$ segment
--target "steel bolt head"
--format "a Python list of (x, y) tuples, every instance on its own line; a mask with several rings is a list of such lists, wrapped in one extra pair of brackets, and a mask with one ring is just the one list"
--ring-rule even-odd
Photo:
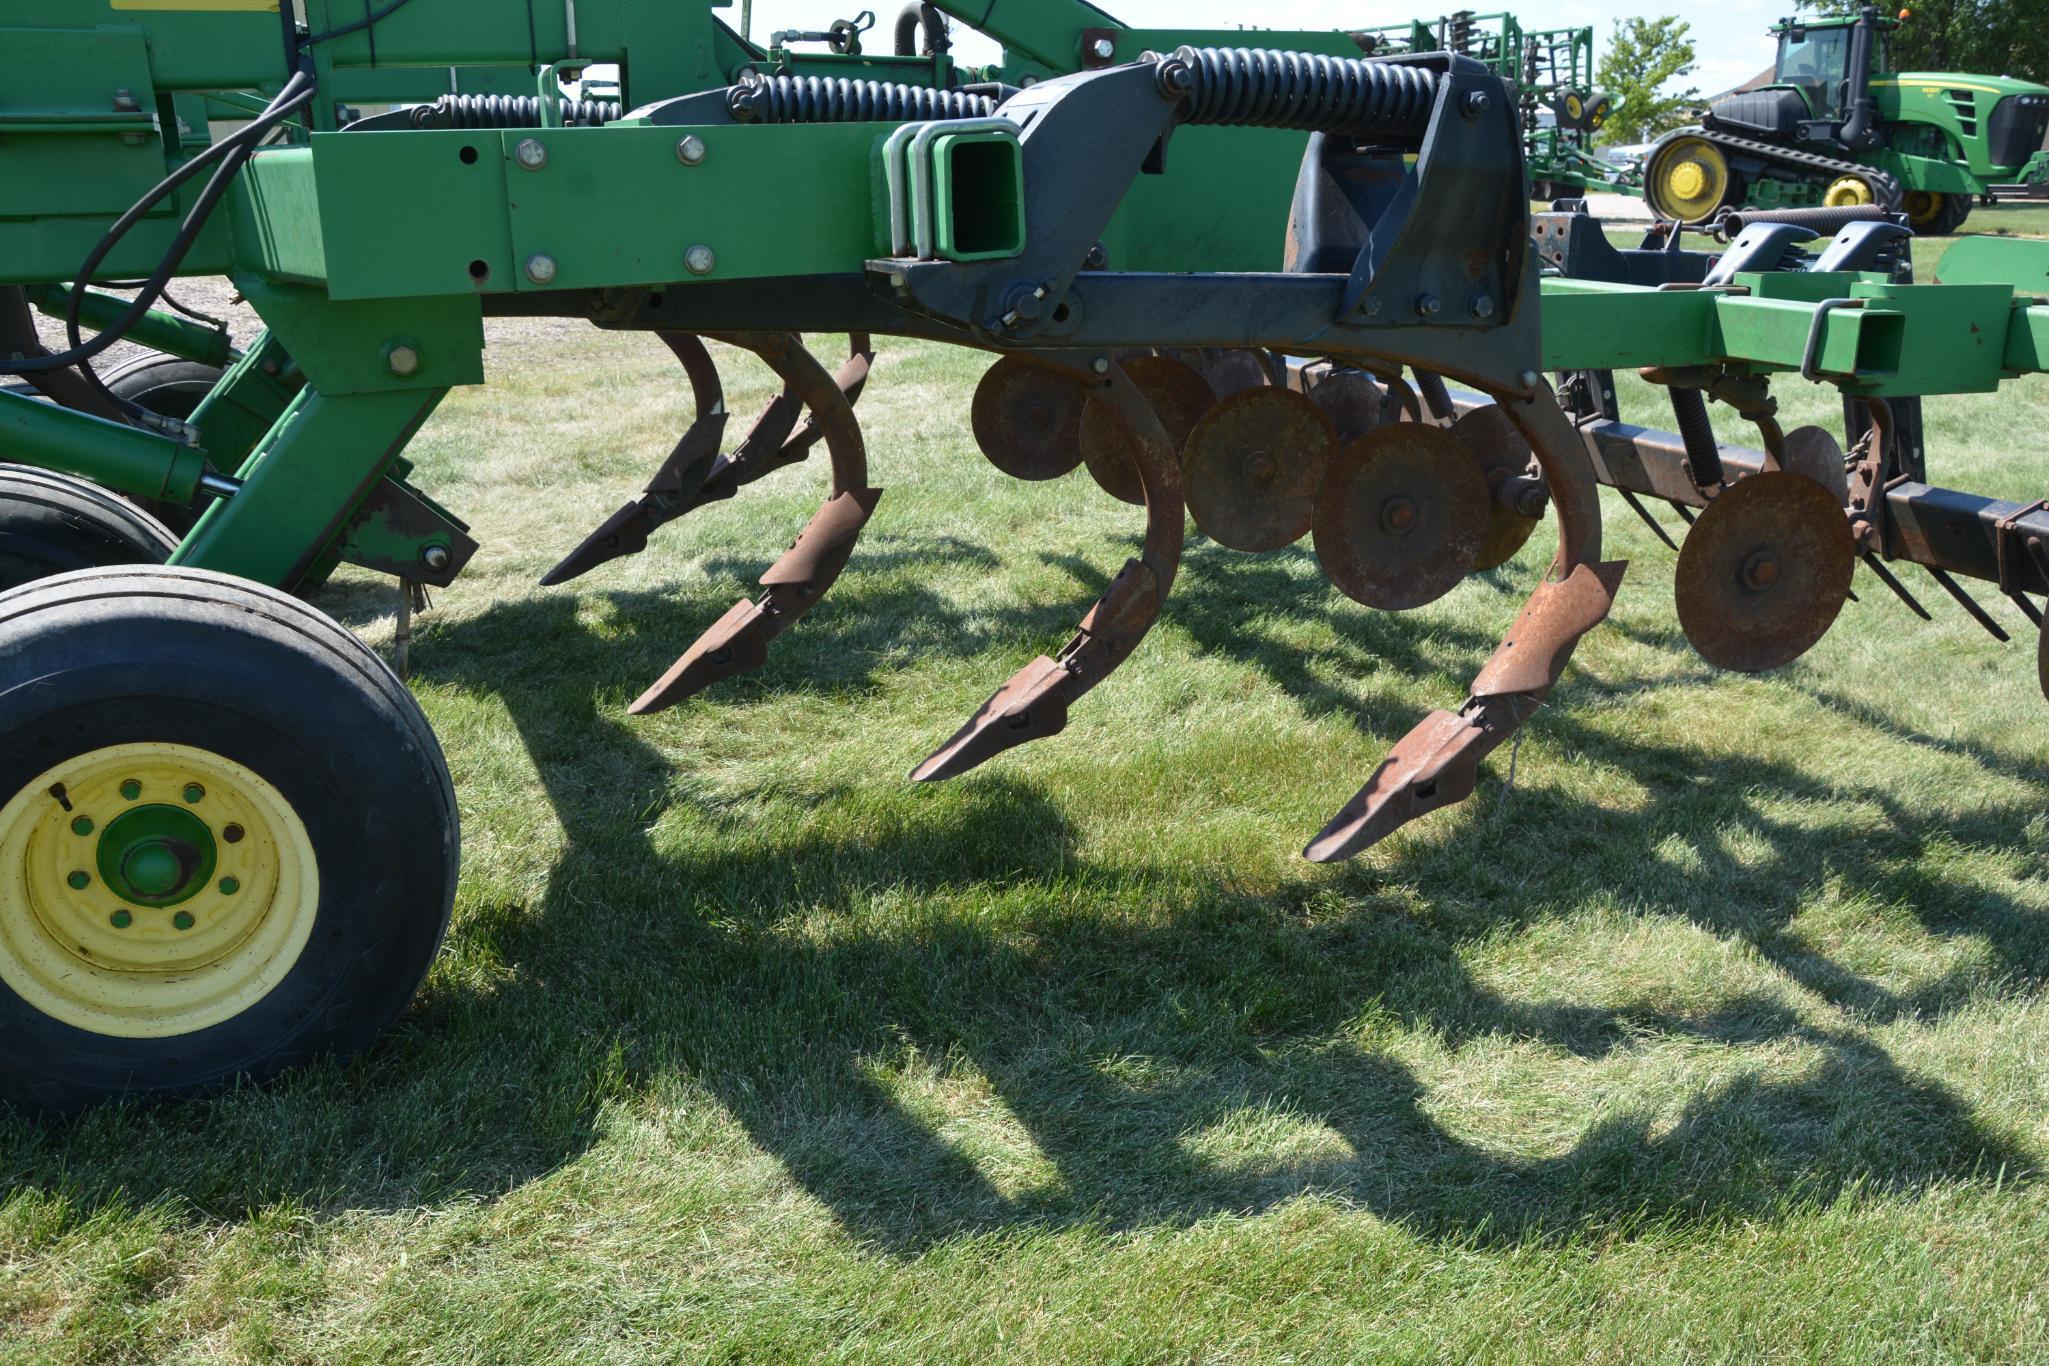
[(1427, 317), (1437, 315), (1441, 310), (1441, 302), (1433, 295), (1426, 293), (1418, 296), (1415, 307), (1418, 314)]
[(182, 931), (191, 929), (196, 922), (191, 913), (180, 911), (173, 916), (173, 923), (176, 929)]
[(552, 282), (557, 272), (557, 267), (553, 258), (545, 254), (537, 253), (530, 256), (525, 263), (525, 273), (531, 282), (544, 285)]
[(438, 572), (447, 568), (453, 558), (447, 547), (437, 544), (430, 544), (422, 549), (420, 553), (421, 562), (427, 569)]
[(690, 247), (685, 253), (684, 264), (690, 273), (701, 276), (708, 274), (714, 269), (716, 262), (715, 252), (708, 245), (698, 244)]
[(676, 150), (679, 161), (686, 166), (696, 166), (704, 161), (707, 149), (702, 139), (695, 135), (686, 135), (677, 144)]
[(133, 801), (138, 799), (141, 793), (141, 784), (136, 780), (130, 779), (122, 782), (119, 789), (122, 797), (126, 800)]
[(185, 801), (189, 804), (197, 804), (205, 798), (205, 792), (204, 787), (197, 783), (190, 783), (185, 786), (182, 794)]
[(1535, 389), (1541, 382), (1541, 375), (1536, 370), (1524, 370), (1518, 376), (1519, 382), (1526, 388)]
[(1482, 293), (1474, 296), (1469, 305), (1472, 316), (1479, 319), (1485, 319), (1491, 317), (1495, 310), (1495, 303), (1490, 294)]
[(1107, 374), (1110, 367), (1110, 361), (1105, 357), (1098, 356), (1092, 361), (1092, 371), (1099, 375)]
[(1462, 113), (1469, 118), (1477, 118), (1490, 107), (1491, 102), (1487, 92), (1474, 90), (1466, 93), (1461, 102)]
[(547, 151), (545, 145), (535, 138), (524, 138), (515, 146), (514, 156), (517, 164), (528, 170), (538, 170), (545, 166), (547, 159)]
[(87, 816), (77, 816), (71, 823), (70, 828), (74, 834), (82, 837), (91, 834), (94, 828), (94, 822)]
[(235, 895), (239, 890), (240, 885), (238, 879), (231, 877), (223, 877), (218, 884), (218, 889), (222, 895)]
[(132, 914), (124, 909), (113, 911), (109, 918), (113, 927), (117, 929), (125, 929), (132, 924)]
[(91, 880), (89, 875), (81, 870), (69, 873), (66, 884), (75, 890), (83, 890), (89, 886)]
[(418, 372), (421, 364), (420, 353), (415, 346), (403, 343), (394, 343), (386, 348), (385, 359), (390, 373), (399, 377), (408, 377)]
[(1099, 61), (1108, 61), (1115, 55), (1115, 44), (1109, 37), (1097, 37), (1090, 43), (1090, 54)]

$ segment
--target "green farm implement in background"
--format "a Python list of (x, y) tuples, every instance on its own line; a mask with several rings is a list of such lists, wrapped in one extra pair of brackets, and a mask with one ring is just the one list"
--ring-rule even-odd
[(1665, 218), (1698, 223), (1729, 207), (1793, 208), (1874, 204), (1903, 211), (1917, 232), (1952, 232), (1995, 184), (2049, 182), (2049, 152), (2042, 151), (2049, 128), (2049, 87), (1994, 75), (1895, 71), (1886, 60), (1885, 34), (1899, 23), (1868, 5), (1850, 15), (1782, 20), (1774, 29), (1779, 47), (1770, 84), (1716, 101), (1699, 126), (1668, 134), (1645, 159), (1645, 193), (1652, 208)]
[[(1834, 623), (1856, 564), (1919, 563), (2001, 635), (1961, 581), (1989, 582), (2037, 627), (2049, 583), (2049, 511), (1932, 486), (1910, 414), (1920, 396), (1980, 392), (2049, 366), (2048, 261), (2033, 243), (1959, 245), (1938, 284), (1911, 281), (1895, 225), (1850, 214), (1827, 243), (1800, 223), (1750, 222), (1714, 257), (1663, 246), (1618, 253), (1585, 216), (1528, 214), (1525, 117), (1500, 68), (1540, 50), (1366, 56), (1354, 35), (1147, 32), (1066, 0), (919, 9), (882, 55), (827, 27), (825, 52), (749, 42), (704, 5), (668, 1), (310, 0), (303, 26), (254, 0), (0, 4), (0, 459), (0, 1073), (0, 1096), (45, 1108), (186, 1091), (368, 1046), (410, 1000), (448, 923), (458, 865), (455, 794), (432, 731), (395, 672), (302, 596), (344, 562), (392, 576), (406, 611), (423, 585), (451, 585), (479, 547), (460, 513), (417, 484), (405, 449), (452, 387), (484, 383), (487, 318), (541, 315), (654, 333), (678, 359), (695, 414), (640, 493), (587, 535), (565, 526), (555, 585), (633, 553), (694, 509), (806, 460), (827, 468), (820, 508), (763, 577), (632, 704), (636, 715), (675, 705), (751, 669), (826, 596), (882, 502), (881, 471), (855, 413), (883, 337), (913, 337), (992, 353), (963, 432), (999, 470), (1036, 481), (1078, 471), (1133, 508), (1138, 544), (1058, 652), (1029, 661), (912, 772), (942, 781), (1059, 731), (1166, 611), (1188, 525), (1236, 552), (1274, 553), (1307, 538), (1332, 585), (1367, 606), (1406, 610), (1510, 559), (1546, 519), (1557, 524), (1552, 566), (1464, 696), (1421, 721), (1306, 847), (1310, 859), (1340, 860), (1475, 790), (1482, 760), (1530, 720), (1611, 605), (1626, 566), (1602, 555), (1600, 486), (1700, 511), (1680, 557), (1679, 621), (1709, 662), (1752, 672), (1794, 660)], [(225, 274), (264, 323), (248, 346), (154, 308), (170, 279)], [(1774, 376), (1836, 386), (1861, 417), (1842, 434), (1778, 428)], [(782, 390), (736, 434), (709, 342), (760, 359)], [(94, 366), (115, 340), (142, 342), (199, 372), (121, 393)], [(1670, 391), (1676, 434), (1623, 424), (1607, 376), (1629, 367)], [(942, 42), (949, 14), (1002, 44), (999, 65), (963, 70)], [(1707, 403), (1727, 402), (1757, 426), (1757, 451), (1716, 445)], [(563, 84), (596, 62), (618, 65), (618, 97)], [(63, 319), (63, 339), (39, 342), (31, 307)], [(844, 352), (821, 360), (801, 337), (846, 336)], [(216, 139), (207, 108), (247, 116)]]

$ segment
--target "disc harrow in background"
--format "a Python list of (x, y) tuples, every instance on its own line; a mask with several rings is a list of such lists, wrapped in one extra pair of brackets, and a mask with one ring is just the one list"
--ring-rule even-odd
[(1276, 383), (1268, 359), (1260, 352), (1245, 347), (1206, 352), (1200, 369), (1219, 398)]
[(984, 456), (1001, 472), (1024, 481), (1052, 480), (1073, 471), (1082, 461), (1081, 427), (1087, 396), (1077, 376), (1013, 355), (998, 360), (981, 378), (972, 401), (971, 420), (975, 439)]
[(1479, 465), (1463, 442), (1442, 428), (1402, 422), (1383, 427), (1345, 446), (1332, 463), (1315, 503), (1313, 525), (1315, 551), (1326, 574), (1344, 594), (1370, 607), (1404, 611), (1437, 600), (1472, 572), (1489, 534), (1491, 499)]
[[(1199, 419), (1217, 402), (1216, 394), (1202, 374), (1184, 362), (1163, 355), (1138, 356), (1124, 363), (1125, 372), (1153, 408), (1174, 450), (1179, 453)], [(1091, 476), (1104, 491), (1127, 504), (1144, 505), (1143, 490), (1122, 435), (1103, 408), (1092, 399), (1081, 413), (1078, 445)]]
[(1367, 372), (1354, 368), (1333, 366), (1314, 376), (1305, 392), (1331, 422), (1341, 446), (1399, 417), (1399, 404), (1392, 401), (1390, 391), (1384, 388)]
[(1676, 569), (1675, 595), (1679, 620), (1689, 641), (1704, 659), (1720, 668), (1752, 673), (1778, 668), (1797, 659), (1824, 636), (1847, 600), (1855, 565), (1854, 543), (1844, 511), (1830, 492), (1810, 478), (1783, 470), (1762, 472), (1736, 482), (1715, 499), (1698, 518), (1684, 542)]
[(1268, 387), (1245, 390), (1217, 402), (1192, 429), (1182, 448), (1183, 489), (1187, 507), (1198, 528), (1226, 548), (1254, 553), (1284, 548), (1309, 533), (1317, 495), (1339, 443), (1331, 423), (1315, 402), (1290, 389)]
[(1847, 505), (1849, 498), (1849, 486), (1842, 448), (1832, 433), (1819, 426), (1803, 425), (1785, 434), (1781, 465), (1784, 470), (1807, 477), (1829, 490), (1839, 505)]
[[(1499, 406), (1490, 404), (1469, 410), (1455, 421), (1450, 431), (1476, 458), (1489, 495), (1489, 526), (1475, 568), (1484, 571), (1503, 565), (1521, 549), (1542, 519), (1526, 514), (1513, 499), (1505, 502), (1500, 494), (1509, 480), (1530, 480), (1534, 456), (1528, 443)], [(1533, 495), (1541, 508), (1542, 486), (1526, 485), (1526, 493)]]

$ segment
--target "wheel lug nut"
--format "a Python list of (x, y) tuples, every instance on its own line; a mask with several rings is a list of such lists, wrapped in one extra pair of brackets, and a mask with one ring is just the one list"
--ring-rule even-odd
[(239, 891), (239, 881), (232, 877), (223, 877), (218, 884), (219, 890), (223, 895), (233, 895)]
[(180, 911), (173, 916), (173, 925), (180, 931), (191, 929), (195, 923), (194, 917), (188, 912)]
[(72, 833), (81, 836), (89, 835), (94, 828), (94, 823), (89, 817), (80, 815), (71, 822)]
[(117, 929), (124, 929), (129, 927), (132, 922), (132, 916), (127, 910), (121, 909), (113, 912), (110, 917), (110, 924)]
[(141, 784), (135, 779), (123, 781), (120, 787), (121, 796), (126, 800), (133, 801), (138, 799), (141, 793)]
[(195, 804), (203, 800), (205, 793), (204, 789), (200, 784), (192, 783), (185, 786), (183, 793), (184, 800), (189, 804)]
[(67, 883), (73, 890), (82, 890), (90, 886), (90, 876), (85, 872), (81, 870), (70, 873), (67, 878)]
[(244, 829), (238, 824), (230, 824), (222, 829), (222, 839), (229, 844), (240, 842), (244, 837)]

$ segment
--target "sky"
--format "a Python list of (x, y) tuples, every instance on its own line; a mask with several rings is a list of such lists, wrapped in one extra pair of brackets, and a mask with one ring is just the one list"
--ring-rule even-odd
[[(1579, 0), (1518, 6), (1511, 3), (1475, 4), (1466, 0), (1478, 13), (1511, 11), (1527, 29), (1594, 25), (1596, 61), (1604, 52), (1613, 19), (1683, 12), (1690, 21), (1699, 61), (1697, 72), (1676, 82), (1677, 89), (1694, 84), (1705, 94), (1715, 94), (1750, 78), (1772, 61), (1773, 41), (1764, 33), (1769, 24), (1794, 9), (1793, 0), (1716, 0), (1709, 7), (1620, 3), (1615, 0)], [(1092, 0), (1127, 25), (1156, 28), (1372, 28), (1416, 18), (1433, 19), (1460, 6), (1440, 0), (1437, 6), (1408, 6), (1386, 0), (1351, 3), (1341, 0), (1293, 0), (1287, 4), (1186, 0)], [(891, 25), (901, 4), (891, 0), (754, 0), (752, 29), (757, 41), (784, 27), (820, 30), (834, 17), (849, 17), (865, 6), (877, 14), (877, 34), (866, 41), (871, 50), (887, 50)], [(972, 64), (994, 60), (995, 46), (955, 25), (957, 59)], [(738, 0), (722, 17), (738, 27)]]

